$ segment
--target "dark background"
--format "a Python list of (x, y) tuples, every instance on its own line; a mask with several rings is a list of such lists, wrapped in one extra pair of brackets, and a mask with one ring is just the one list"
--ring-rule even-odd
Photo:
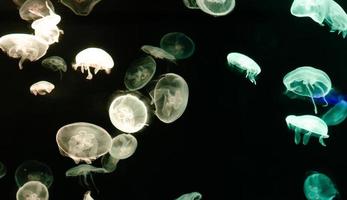
[[(45, 57), (55, 55), (63, 57), (70, 66), (61, 81), (58, 73), (47, 70), (40, 65), (42, 59), (36, 62), (25, 62), (23, 71), (18, 69), (18, 60), (9, 57), (3, 52), (0, 56), (1, 90), (0, 107), (0, 160), (8, 167), (8, 173), (0, 182), (1, 199), (15, 199), (17, 187), (14, 180), (15, 169), (24, 161), (34, 159), (46, 163), (54, 172), (54, 183), (49, 189), (51, 200), (81, 199), (87, 189), (78, 184), (78, 178), (65, 178), (65, 171), (75, 165), (71, 159), (60, 155), (55, 140), (56, 131), (62, 126), (70, 123), (82, 121), (93, 123), (103, 127), (113, 136), (120, 134), (108, 118), (108, 107), (113, 95), (120, 90), (124, 90), (123, 77), (127, 68), (132, 61), (144, 54), (139, 48), (145, 44), (158, 46), (162, 36), (169, 32), (183, 32), (192, 38), (196, 45), (196, 51), (192, 57), (178, 62), (177, 66), (164, 61), (157, 61), (157, 75), (171, 71), (182, 76), (188, 82), (190, 95), (187, 109), (181, 118), (170, 124), (164, 124), (154, 116), (145, 131), (134, 134), (138, 141), (138, 148), (133, 156), (120, 162), (116, 171), (108, 175), (97, 174), (93, 177), (101, 193), (92, 193), (93, 199), (108, 200), (172, 200), (184, 193), (199, 191), (208, 200), (267, 199), (295, 200), (304, 199), (303, 184), (307, 172), (313, 170), (328, 174), (336, 184), (343, 199), (347, 194), (347, 148), (346, 123), (329, 128), (330, 138), (325, 140), (328, 147), (321, 146), (316, 138), (312, 138), (307, 146), (295, 145), (293, 131), (288, 130), (284, 119), (287, 115), (313, 114), (313, 106), (309, 99), (291, 99), (286, 94), (282, 79), (285, 74), (299, 66), (310, 65), (325, 71), (330, 77), (335, 90), (344, 95), (347, 91), (346, 79), (347, 73), (347, 41), (335, 33), (330, 33), (328, 27), (322, 27), (309, 18), (298, 18), (290, 14), (291, 0), (238, 0), (234, 11), (227, 16), (213, 17), (198, 10), (190, 10), (179, 0), (118, 1), (114, 0), (104, 0), (98, 3), (88, 17), (77, 16), (71, 10), (54, 0), (55, 11), (63, 18), (58, 27), (65, 32), (58, 43), (51, 45)], [(79, 51), (88, 47), (100, 47), (111, 54), (116, 64), (110, 76), (101, 71), (90, 81), (85, 79), (86, 75), (72, 69), (71, 64)], [(0, 0), (0, 36), (15, 33), (33, 33), (29, 23), (21, 19), (15, 6), (11, 0)], [(226, 63), (226, 55), (231, 51), (243, 53), (254, 59), (263, 68), (255, 86), (246, 79), (243, 74), (228, 70)], [(39, 80), (49, 80), (57, 86), (49, 96), (35, 96), (29, 93), (29, 86)], [(347, 10), (347, 1), (338, 0), (341, 6)], [(318, 107), (319, 115), (329, 108)], [(100, 160), (95, 160), (93, 165), (100, 166)]]

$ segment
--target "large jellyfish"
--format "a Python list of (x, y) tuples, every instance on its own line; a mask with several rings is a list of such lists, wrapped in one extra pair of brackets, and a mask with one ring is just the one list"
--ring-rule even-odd
[(90, 14), (90, 13), (93, 9), (96, 4), (102, 0), (60, 0), (60, 4), (61, 3), (69, 8), (77, 15), (82, 16), (86, 16)]
[(196, 0), (196, 2), (200, 9), (204, 12), (210, 15), (218, 17), (219, 16), (223, 16), (229, 14), (235, 7), (235, 0)]
[(328, 128), (326, 124), (323, 120), (318, 117), (311, 115), (302, 115), (300, 116), (290, 115), (285, 118), (286, 122), (289, 129), (293, 129), (295, 133), (295, 144), (299, 144), (301, 140), (302, 135), (303, 133), (303, 143), (304, 145), (308, 144), (309, 140), (311, 136), (319, 138), (319, 141), (321, 145), (326, 146), (323, 139), (325, 138), (329, 138), (328, 132)]
[(7, 169), (5, 165), (1, 162), (0, 163), (0, 179), (4, 177), (7, 173)]
[(46, 54), (47, 50), (49, 46), (47, 42), (36, 36), (28, 34), (7, 34), (9, 35), (2, 36), (0, 39), (0, 48), (5, 52), (11, 57), (16, 58), (20, 58), (19, 65), (19, 69), (23, 69), (22, 63), (26, 60), (35, 61), (39, 59)]
[(51, 1), (49, 0), (26, 0), (21, 6), (19, 10), (20, 17), (24, 20), (29, 21), (36, 20), (40, 18), (44, 17), (50, 14), (50, 10), (54, 11), (54, 7)]
[(304, 182), (304, 187), (303, 185), (304, 193), (305, 195), (308, 200), (330, 200), (335, 199), (336, 196), (339, 196), (339, 193), (335, 185), (331, 179), (326, 175), (325, 174), (314, 171), (313, 171), (309, 173)]
[(69, 157), (74, 160), (77, 165), (81, 160), (89, 164), (94, 160), (99, 157), (105, 154), (109, 151), (111, 147), (111, 143), (112, 139), (108, 132), (102, 128), (94, 124), (83, 122), (79, 122), (70, 124), (64, 126), (59, 129), (56, 136), (56, 140), (61, 154)]
[(39, 94), (40, 95), (45, 95), (49, 93), (51, 93), (51, 91), (55, 88), (54, 84), (51, 83), (47, 81), (40, 81), (38, 82), (37, 82), (31, 85), (30, 90), (31, 93), (35, 95), (35, 96)]
[[(79, 176), (81, 179), (81, 183), (83, 183), (85, 187), (91, 188), (91, 187), (96, 189), (96, 187), (93, 178), (92, 173), (108, 173), (108, 171), (103, 168), (98, 168), (88, 164), (81, 164), (77, 166), (70, 169), (66, 171), (65, 175), (68, 177), (70, 177)], [(91, 182), (91, 184), (90, 185), (88, 179), (89, 178)]]
[(29, 181), (19, 188), (16, 194), (16, 199), (19, 200), (48, 200), (49, 198), (49, 193), (47, 188), (45, 185), (38, 181)]
[(26, 182), (33, 181), (38, 181), (45, 185), (48, 188), (52, 185), (53, 181), (53, 173), (50, 167), (44, 163), (34, 160), (29, 160), (24, 162), (16, 169), (15, 174), (15, 180), (18, 187), (19, 187), (23, 186)]
[(174, 200), (199, 200), (203, 197), (202, 196), (199, 192), (190, 192), (192, 193), (188, 193), (184, 194)]
[(347, 115), (347, 103), (345, 100), (341, 100), (334, 106), (330, 109), (324, 114), (323, 113), (322, 120), (329, 126), (333, 126), (337, 125), (341, 123), (346, 119)]
[(160, 43), (160, 47), (172, 55), (177, 59), (185, 59), (189, 57), (194, 53), (195, 49), (195, 45), (192, 39), (185, 34), (180, 32), (172, 32), (165, 34), (161, 39)]
[(296, 94), (301, 96), (310, 97), (312, 102), (314, 106), (314, 111), (317, 115), (317, 108), (315, 103), (314, 98), (321, 98), (328, 104), (325, 99), (325, 97), (330, 91), (332, 87), (331, 81), (328, 75), (324, 71), (308, 66), (302, 66), (304, 67), (299, 67), (292, 71), (286, 74), (283, 79), (283, 82), (286, 87), (287, 91), (290, 91)]
[(57, 70), (60, 74), (60, 80), (62, 77), (62, 72), (66, 72), (67, 70), (67, 65), (64, 59), (58, 56), (51, 56), (42, 60), (41, 64), (42, 66), (55, 72), (57, 72)]
[(141, 50), (150, 55), (151, 55), (156, 58), (161, 59), (165, 59), (170, 61), (174, 63), (176, 59), (174, 55), (173, 55), (161, 48), (149, 45), (143, 45), (141, 48)]
[(81, 51), (76, 55), (75, 62), (76, 63), (72, 64), (73, 69), (77, 70), (78, 67), (81, 67), (81, 70), (83, 74), (85, 69), (89, 75), (85, 78), (90, 80), (93, 77), (91, 71), (90, 73), (90, 68), (94, 68), (94, 75), (95, 73), (96, 75), (99, 70), (105, 70), (106, 73), (109, 74), (114, 65), (114, 62), (111, 56), (105, 51), (99, 48), (88, 48)]

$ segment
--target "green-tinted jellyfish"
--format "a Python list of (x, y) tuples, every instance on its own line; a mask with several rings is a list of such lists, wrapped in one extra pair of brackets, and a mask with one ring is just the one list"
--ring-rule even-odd
[(38, 181), (29, 181), (19, 188), (16, 194), (16, 199), (19, 200), (48, 200), (49, 198), (49, 193), (47, 188), (45, 185)]
[(223, 16), (229, 14), (235, 7), (235, 0), (196, 0), (196, 2), (200, 9), (204, 12), (210, 15), (215, 16)]
[(54, 7), (51, 1), (49, 0), (26, 0), (21, 6), (19, 10), (20, 17), (24, 20), (29, 21), (37, 20), (50, 14), (50, 9), (54, 11)]
[(336, 196), (339, 196), (339, 193), (335, 185), (331, 179), (326, 175), (325, 174), (313, 171), (309, 173), (304, 182), (304, 188), (303, 186), (305, 197), (309, 200), (331, 200), (335, 199)]
[(199, 192), (193, 192), (185, 194), (184, 194), (174, 200), (199, 200), (203, 197), (202, 196)]
[[(108, 171), (103, 168), (98, 168), (88, 164), (81, 164), (77, 166), (70, 169), (66, 171), (65, 175), (68, 177), (72, 177), (79, 176), (80, 179), (81, 177), (81, 183), (82, 183), (89, 188), (92, 187), (96, 189), (92, 174), (93, 173), (108, 173)], [(90, 180), (92, 185), (89, 184), (88, 177)]]
[(90, 13), (93, 9), (95, 5), (101, 1), (102, 0), (60, 0), (61, 3), (69, 8), (77, 15), (82, 16), (86, 16), (90, 14)]
[(185, 59), (189, 57), (194, 53), (195, 49), (195, 45), (191, 38), (186, 35), (186, 34), (179, 32), (172, 32), (164, 35), (161, 39), (160, 43), (160, 47), (172, 55), (177, 59)]
[(325, 99), (325, 97), (330, 91), (332, 87), (331, 81), (328, 75), (324, 71), (308, 66), (302, 66), (304, 67), (299, 67), (292, 71), (286, 74), (283, 79), (283, 82), (286, 87), (287, 91), (289, 91), (301, 96), (310, 97), (312, 102), (314, 106), (314, 111), (317, 115), (317, 108), (315, 103), (314, 98), (321, 98), (328, 104)]
[(188, 8), (191, 9), (200, 9), (196, 2), (196, 0), (183, 0), (184, 5)]
[(235, 52), (232, 52), (227, 55), (227, 60), (229, 67), (236, 67), (238, 70), (247, 72), (246, 73), (246, 78), (247, 78), (254, 84), (256, 84), (256, 80), (255, 80), (257, 76), (261, 71), (261, 69), (257, 63), (254, 60), (247, 56), (243, 54)]
[(175, 63), (176, 57), (173, 55), (161, 48), (149, 45), (143, 45), (141, 48), (141, 50), (150, 55), (151, 55), (156, 58), (161, 59), (165, 59)]
[(333, 126), (337, 125), (341, 123), (346, 119), (347, 115), (347, 102), (343, 100), (341, 100), (334, 106), (330, 109), (324, 114), (322, 116), (322, 120), (329, 126)]
[(5, 165), (1, 162), (0, 163), (0, 179), (4, 177), (7, 173), (7, 169)]
[(26, 182), (31, 181), (38, 181), (44, 184), (48, 188), (52, 185), (53, 181), (53, 173), (50, 167), (47, 165), (41, 162), (34, 160), (29, 160), (24, 162), (16, 169), (15, 174), (15, 180), (18, 187), (19, 187), (23, 186)]
[(337, 31), (339, 33), (337, 34), (342, 34), (343, 38), (345, 38), (347, 34), (347, 15), (343, 8), (337, 3), (335, 1), (331, 0), (327, 0), (329, 3), (329, 11), (327, 16), (325, 19), (325, 23), (329, 26), (331, 30), (329, 31), (333, 32)]
[(144, 87), (153, 77), (155, 73), (156, 69), (156, 63), (154, 59), (150, 56), (146, 56), (139, 59), (135, 60), (127, 70), (124, 79), (124, 83), (127, 89), (131, 91), (139, 90), (140, 89)]
[(328, 132), (328, 128), (326, 124), (323, 120), (318, 117), (311, 115), (300, 115), (302, 116), (288, 115), (285, 120), (289, 129), (293, 129), (295, 133), (295, 144), (299, 144), (301, 140), (302, 134), (303, 136), (303, 143), (304, 145), (308, 144), (309, 140), (311, 136), (319, 138), (319, 141), (321, 145), (326, 146), (323, 139), (328, 138), (329, 138)]
[(57, 70), (60, 74), (60, 78), (62, 78), (62, 72), (66, 72), (67, 70), (67, 65), (64, 59), (58, 56), (52, 56), (45, 58), (41, 63), (42, 66), (55, 72), (57, 72)]

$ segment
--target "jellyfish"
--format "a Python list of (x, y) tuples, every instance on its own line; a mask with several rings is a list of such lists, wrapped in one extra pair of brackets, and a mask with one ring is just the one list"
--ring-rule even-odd
[(161, 48), (172, 55), (177, 59), (185, 59), (189, 57), (194, 53), (195, 49), (195, 45), (191, 38), (184, 34), (185, 33), (177, 32), (171, 32), (166, 34), (161, 38), (160, 45)]
[(202, 196), (199, 192), (190, 192), (192, 193), (188, 193), (184, 194), (174, 200), (199, 200), (203, 197)]
[(39, 94), (40, 95), (45, 95), (49, 93), (51, 93), (51, 91), (55, 88), (54, 84), (51, 83), (47, 81), (40, 81), (38, 82), (37, 82), (31, 85), (30, 90), (31, 93), (35, 95), (35, 96)]
[(24, 4), (26, 0), (12, 0), (15, 5), (19, 8)]
[(156, 63), (154, 59), (150, 56), (146, 56), (139, 59), (135, 60), (127, 70), (124, 79), (124, 83), (127, 89), (131, 91), (133, 91), (138, 90), (142, 88), (151, 80), (155, 73), (156, 69)]
[(328, 10), (329, 10), (327, 17), (326, 17), (324, 22), (330, 27), (330, 32), (334, 32), (336, 31), (339, 33), (337, 34), (342, 34), (342, 37), (345, 38), (347, 34), (347, 15), (343, 8), (337, 3), (335, 1), (331, 0), (326, 0), (329, 2), (329, 6)]
[(116, 170), (118, 163), (121, 160), (116, 158), (115, 158), (110, 155), (110, 153), (106, 153), (108, 154), (103, 155), (101, 159), (101, 163), (103, 168), (109, 173), (110, 173)]
[(84, 196), (83, 200), (94, 200), (91, 196), (91, 191), (87, 191), (84, 195)]
[(7, 173), (7, 169), (3, 163), (1, 161), (0, 164), (0, 179), (4, 177)]
[(82, 16), (86, 16), (90, 14), (90, 13), (93, 9), (96, 4), (102, 0), (60, 0), (61, 3), (66, 6), (70, 9), (77, 15)]
[(191, 9), (200, 9), (196, 2), (196, 0), (183, 0), (184, 5), (188, 8)]
[(314, 98), (323, 98), (327, 106), (328, 102), (325, 99), (325, 97), (330, 91), (332, 87), (331, 81), (328, 75), (324, 71), (308, 66), (302, 66), (304, 67), (299, 67), (292, 71), (286, 74), (283, 79), (283, 82), (286, 87), (287, 91), (290, 91), (296, 94), (301, 96), (310, 97), (314, 107), (314, 111), (317, 115), (317, 108), (315, 103)]
[(325, 174), (314, 171), (313, 171), (309, 173), (304, 182), (304, 187), (303, 185), (304, 193), (305, 195), (308, 200), (330, 200), (335, 199), (336, 196), (339, 196), (339, 193), (335, 185), (331, 179), (326, 175)]
[(2, 36), (0, 39), (0, 48), (5, 52), (11, 57), (16, 58), (20, 58), (19, 65), (19, 69), (23, 69), (22, 63), (26, 60), (35, 61), (39, 59), (46, 54), (47, 50), (49, 46), (45, 41), (38, 37), (33, 35), (27, 34), (7, 34), (9, 35)]
[(51, 1), (49, 0), (26, 0), (21, 6), (19, 10), (20, 17), (24, 20), (29, 21), (37, 20), (38, 19), (46, 16), (49, 15), (50, 11), (50, 10), (54, 11), (54, 7)]
[(319, 138), (319, 141), (322, 146), (326, 146), (323, 139), (325, 138), (329, 138), (328, 132), (328, 128), (326, 124), (323, 120), (318, 117), (311, 115), (300, 115), (302, 116), (288, 115), (285, 120), (289, 129), (293, 129), (295, 133), (295, 144), (299, 144), (301, 140), (301, 134), (303, 134), (303, 145), (307, 145), (311, 136)]
[(235, 7), (235, 0), (196, 0), (196, 2), (200, 9), (204, 12), (215, 17), (222, 16), (229, 14)]
[(58, 71), (60, 74), (60, 80), (62, 77), (62, 72), (66, 72), (67, 70), (67, 65), (64, 59), (58, 56), (52, 56), (45, 58), (41, 63), (42, 66), (51, 70), (55, 72)]
[(111, 143), (112, 139), (108, 132), (102, 128), (94, 124), (83, 122), (75, 122), (77, 123), (68, 124), (60, 128), (57, 133), (56, 139), (60, 152), (63, 156), (67, 156), (74, 160), (77, 165), (81, 161), (83, 161), (90, 165), (93, 160), (105, 154), (109, 151), (111, 147)]
[(139, 131), (147, 124), (148, 118), (148, 113), (147, 108), (145, 103), (136, 96), (131, 94), (126, 94), (117, 97), (113, 100), (109, 108), (109, 116), (112, 123), (116, 128), (126, 133), (134, 133)]
[(261, 69), (257, 63), (253, 60), (247, 56), (243, 54), (235, 52), (234, 52), (227, 54), (227, 60), (229, 67), (237, 67), (235, 68), (242, 71), (246, 71), (246, 78), (248, 78), (252, 83), (256, 85), (256, 80), (255, 80), (257, 76), (261, 71)]
[(47, 188), (45, 185), (38, 181), (29, 181), (19, 188), (16, 194), (16, 199), (19, 200), (48, 200), (49, 198), (49, 193)]
[(330, 109), (322, 116), (322, 120), (329, 126), (333, 126), (337, 125), (341, 123), (346, 119), (347, 115), (347, 102), (343, 100), (341, 100), (334, 106)]
[(15, 180), (18, 187), (24, 186), (23, 185), (27, 182), (32, 181), (38, 181), (45, 185), (48, 189), (52, 184), (54, 179), (53, 177), (53, 173), (50, 167), (46, 164), (39, 161), (33, 160), (28, 160), (24, 162), (19, 166), (18, 166), (15, 172)]
[(96, 75), (99, 70), (105, 70), (106, 73), (109, 74), (114, 65), (114, 62), (111, 56), (105, 51), (99, 48), (88, 48), (83, 50), (76, 55), (75, 62), (72, 66), (75, 71), (79, 67), (81, 67), (81, 70), (83, 74), (85, 69), (86, 70), (87, 70), (88, 74), (89, 75), (85, 78), (89, 80), (93, 77), (91, 71), (90, 73), (90, 68), (94, 68), (94, 75), (95, 73)]
[(161, 59), (165, 59), (170, 61), (174, 63), (176, 59), (175, 56), (169, 53), (163, 49), (161, 48), (149, 45), (143, 45), (141, 48), (141, 50), (150, 55), (151, 55), (156, 58)]

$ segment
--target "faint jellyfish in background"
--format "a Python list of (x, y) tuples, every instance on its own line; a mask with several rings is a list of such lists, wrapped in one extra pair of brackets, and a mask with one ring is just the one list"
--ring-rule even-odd
[(15, 5), (19, 8), (24, 4), (26, 0), (12, 0)]
[(4, 177), (7, 173), (7, 169), (3, 163), (1, 161), (0, 164), (0, 179)]
[(84, 195), (83, 200), (94, 200), (91, 196), (91, 191), (87, 191)]
[(39, 59), (46, 54), (47, 50), (49, 46), (45, 41), (38, 37), (33, 35), (27, 34), (7, 34), (9, 35), (2, 36), (0, 39), (0, 48), (10, 56), (10, 57), (15, 58), (20, 58), (19, 65), (19, 69), (23, 69), (22, 63), (26, 60), (35, 61)]
[(140, 89), (144, 87), (153, 77), (156, 71), (156, 63), (154, 59), (150, 56), (146, 56), (139, 59), (135, 60), (127, 70), (125, 75), (124, 78), (124, 83), (127, 89), (131, 91), (139, 90)]
[(185, 194), (184, 194), (174, 200), (199, 200), (203, 197), (202, 196), (199, 192), (193, 192)]
[(179, 32), (173, 32), (165, 34), (161, 39), (160, 44), (161, 48), (172, 55), (177, 59), (185, 59), (189, 57), (194, 53), (195, 49), (195, 45), (191, 38), (188, 37), (188, 36), (183, 33)]
[(227, 54), (227, 60), (229, 67), (235, 68), (243, 72), (244, 70), (246, 73), (246, 78), (248, 78), (252, 83), (256, 85), (256, 78), (261, 71), (261, 69), (257, 63), (254, 60), (243, 54), (235, 52), (234, 52)]
[(54, 7), (51, 1), (49, 0), (26, 0), (21, 6), (19, 10), (20, 17), (24, 20), (29, 21), (37, 20), (38, 19), (46, 16), (50, 14), (50, 10), (53, 10), (54, 12)]
[(322, 120), (329, 126), (333, 126), (337, 125), (341, 123), (346, 119), (347, 115), (347, 102), (344, 100), (340, 100), (338, 103), (331, 108), (324, 114), (322, 116)]
[(196, 2), (196, 0), (183, 0), (184, 5), (188, 8), (191, 9), (200, 9)]
[(53, 178), (53, 173), (50, 167), (44, 163), (34, 160), (29, 160), (24, 162), (16, 169), (15, 174), (15, 180), (18, 187), (22, 186), (26, 183), (30, 181), (38, 181), (45, 185), (48, 189), (52, 184), (54, 179)]
[(179, 118), (184, 112), (187, 106), (188, 101), (189, 91), (188, 86), (185, 80), (180, 76), (176, 74), (172, 73), (165, 74), (159, 79), (154, 88), (150, 93), (150, 95), (155, 106), (155, 114), (158, 118), (160, 120), (165, 123), (171, 123)]
[(90, 14), (90, 13), (93, 9), (96, 4), (102, 0), (60, 0), (59, 2), (71, 9), (76, 15), (82, 16), (86, 16)]
[(302, 115), (300, 116), (290, 115), (285, 118), (288, 128), (294, 130), (295, 134), (295, 144), (299, 144), (301, 140), (302, 134), (303, 136), (303, 145), (307, 145), (311, 136), (319, 138), (319, 141), (322, 146), (326, 146), (323, 139), (328, 138), (329, 138), (328, 132), (328, 128), (326, 124), (323, 120), (318, 117), (311, 115)]
[(16, 194), (16, 199), (19, 200), (48, 200), (49, 198), (49, 193), (47, 188), (45, 185), (38, 181), (29, 181), (19, 188)]
[(235, 7), (235, 0), (196, 0), (196, 2), (200, 9), (204, 12), (215, 17), (222, 16), (229, 14)]
[(51, 56), (42, 60), (41, 64), (42, 66), (55, 72), (57, 72), (57, 70), (60, 74), (60, 79), (62, 79), (62, 72), (66, 72), (67, 70), (67, 65), (64, 59), (58, 56)]
[(141, 48), (141, 50), (150, 55), (151, 55), (156, 58), (160, 59), (164, 59), (170, 61), (174, 63), (177, 62), (174, 60), (176, 60), (175, 56), (169, 53), (163, 49), (161, 48), (149, 45), (143, 45)]
[(283, 82), (286, 87), (287, 91), (289, 91), (301, 96), (310, 97), (312, 102), (314, 106), (314, 111), (317, 115), (317, 109), (314, 98), (323, 98), (327, 106), (328, 104), (326, 100), (325, 101), (325, 96), (329, 93), (332, 87), (331, 81), (328, 75), (324, 71), (308, 66), (302, 66), (304, 67), (299, 67), (292, 71), (286, 74), (283, 79)]
[(112, 138), (106, 130), (94, 124), (83, 122), (79, 122), (70, 124), (64, 126), (59, 129), (56, 136), (56, 141), (58, 145), (60, 152), (63, 156), (67, 156), (74, 160), (77, 165), (81, 160), (89, 164), (94, 160), (110, 151)]
[(71, 65), (75, 71), (79, 67), (81, 67), (81, 71), (83, 74), (85, 69), (89, 75), (85, 78), (89, 80), (93, 78), (93, 76), (91, 72), (90, 73), (90, 68), (94, 68), (94, 75), (95, 73), (96, 75), (99, 70), (104, 70), (108, 75), (110, 72), (114, 65), (114, 62), (111, 56), (105, 51), (99, 48), (88, 48), (81, 51), (77, 54), (75, 58), (75, 63)]
[(30, 92), (36, 96), (37, 95), (45, 95), (49, 93), (51, 93), (51, 91), (55, 88), (54, 84), (51, 83), (47, 81), (40, 81), (38, 82), (37, 82), (31, 85), (30, 90)]
[(335, 185), (331, 179), (326, 175), (325, 174), (314, 171), (313, 171), (309, 173), (304, 182), (304, 187), (303, 185), (304, 193), (305, 195), (308, 200), (330, 200), (335, 199), (335, 197), (339, 196), (339, 193)]

